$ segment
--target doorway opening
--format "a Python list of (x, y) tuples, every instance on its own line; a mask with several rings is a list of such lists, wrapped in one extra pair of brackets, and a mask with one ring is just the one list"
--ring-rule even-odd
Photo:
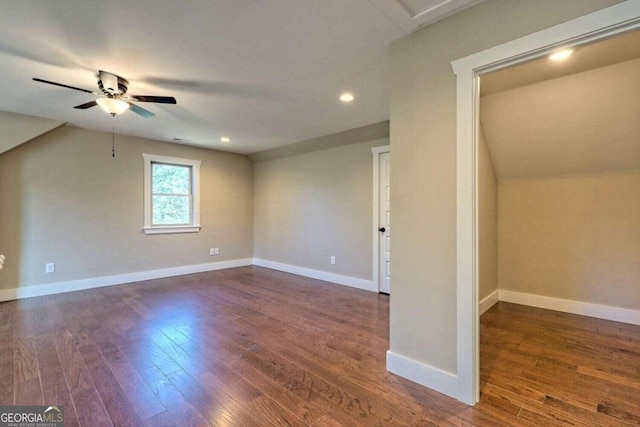
[(452, 62), (457, 81), (457, 146), (456, 153), (457, 198), (457, 373), (455, 378), (457, 389), (455, 397), (464, 402), (473, 405), (479, 400), (479, 335), (478, 280), (477, 173), (477, 143), (479, 124), (478, 112), (479, 102), (479, 75), (545, 56), (560, 48), (575, 48), (640, 28), (640, 5), (634, 2), (625, 2), (607, 8)]
[(640, 131), (640, 78), (640, 31), (634, 31), (492, 72), (480, 75), (478, 145), (478, 284), (480, 304), (480, 390), (484, 399), (506, 399), (515, 394), (521, 399), (521, 408), (527, 402), (534, 406), (541, 395), (554, 405), (541, 405), (535, 416), (571, 415), (570, 405), (581, 405), (603, 424), (617, 423), (620, 416), (640, 419), (640, 409), (633, 410), (634, 403), (625, 396), (625, 382), (639, 379), (633, 368), (640, 365), (640, 355), (627, 353), (640, 344), (640, 293), (636, 287), (640, 280)]

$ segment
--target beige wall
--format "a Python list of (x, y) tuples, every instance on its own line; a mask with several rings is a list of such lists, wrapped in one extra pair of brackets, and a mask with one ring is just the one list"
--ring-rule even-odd
[(498, 184), (491, 156), (481, 127), (479, 134), (478, 161), (478, 192), (479, 234), (479, 300), (483, 299), (498, 289)]
[[(388, 138), (294, 156), (261, 162), (254, 164), (255, 248), (255, 257), (277, 262), (364, 279), (372, 280), (372, 181), (373, 177), (371, 148), (389, 144)], [(329, 264), (331, 255), (336, 256), (336, 265)]]
[(640, 97), (631, 95), (640, 93), (640, 58), (485, 96), (480, 99), (480, 107), (482, 126), (491, 151), (499, 180), (537, 178), (573, 175), (591, 175), (615, 172), (631, 173), (640, 171), (640, 128), (636, 119), (640, 116)]
[(483, 3), (419, 31), (394, 43), (391, 49), (391, 101), (390, 105), (392, 156), (392, 201), (394, 208), (394, 286), (391, 302), (391, 350), (400, 355), (431, 366), (451, 372), (456, 372), (456, 82), (451, 67), (451, 61), (614, 4), (618, 0), (488, 0)]
[[(111, 134), (64, 126), (0, 156), (0, 252), (7, 256), (4, 269), (0, 275), (0, 289), (4, 289), (141, 271), (251, 257), (253, 248), (252, 166), (248, 158), (244, 156), (124, 136), (116, 134), (116, 158), (111, 158)], [(143, 221), (143, 153), (147, 153), (201, 160), (201, 232), (192, 234), (146, 235), (141, 232)], [(56, 262), (56, 273), (44, 274), (46, 262)], [(222, 255), (209, 257), (209, 247), (219, 247)]]
[(640, 310), (640, 174), (629, 175), (601, 176), (532, 180), (502, 181), (499, 186), (499, 288), (503, 289), (565, 299)]

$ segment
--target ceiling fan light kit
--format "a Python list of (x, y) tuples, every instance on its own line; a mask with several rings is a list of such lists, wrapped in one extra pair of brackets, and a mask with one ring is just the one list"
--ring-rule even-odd
[(122, 113), (131, 107), (128, 103), (119, 99), (106, 97), (104, 98), (100, 98), (96, 100), (97, 104), (106, 112), (114, 116)]
[(123, 113), (129, 109), (135, 113), (148, 119), (156, 115), (132, 102), (143, 102), (169, 104), (177, 104), (175, 98), (163, 96), (135, 95), (126, 95), (129, 83), (126, 79), (111, 73), (100, 70), (98, 73), (98, 83), (99, 92), (93, 92), (89, 90), (37, 78), (32, 79), (35, 81), (75, 90), (91, 94), (97, 97), (97, 99), (74, 107), (76, 109), (88, 109), (98, 105), (106, 112), (114, 116)]

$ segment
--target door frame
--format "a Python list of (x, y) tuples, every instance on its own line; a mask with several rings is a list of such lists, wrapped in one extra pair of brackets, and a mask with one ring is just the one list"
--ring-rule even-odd
[(379, 273), (379, 219), (379, 185), (380, 155), (386, 153), (391, 153), (391, 145), (385, 145), (387, 146), (373, 147), (371, 150), (373, 157), (373, 240), (373, 288), (380, 292)]
[(478, 191), (477, 160), (479, 117), (479, 75), (541, 57), (561, 48), (576, 47), (629, 31), (640, 29), (640, 0), (629, 0), (503, 44), (451, 62), (457, 81), (457, 134), (456, 138), (457, 198), (457, 385), (457, 399), (471, 405), (479, 401), (479, 353), (478, 266)]

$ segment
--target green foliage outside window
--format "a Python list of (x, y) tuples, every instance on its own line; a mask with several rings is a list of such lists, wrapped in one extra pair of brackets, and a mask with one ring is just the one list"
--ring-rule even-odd
[(159, 163), (152, 163), (152, 217), (153, 225), (179, 225), (190, 224), (192, 216), (191, 211), (191, 166), (172, 165)]

